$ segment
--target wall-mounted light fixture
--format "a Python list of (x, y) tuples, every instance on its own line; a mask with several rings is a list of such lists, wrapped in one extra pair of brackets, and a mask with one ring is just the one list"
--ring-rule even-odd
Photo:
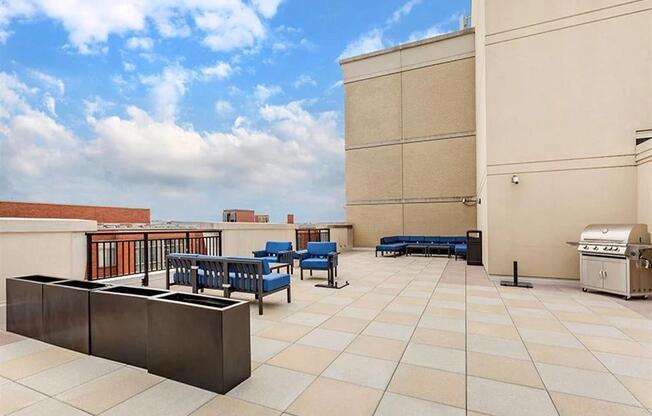
[(517, 175), (513, 175), (511, 179), (511, 182), (516, 185), (519, 184), (519, 180), (520, 181), (518, 176)]

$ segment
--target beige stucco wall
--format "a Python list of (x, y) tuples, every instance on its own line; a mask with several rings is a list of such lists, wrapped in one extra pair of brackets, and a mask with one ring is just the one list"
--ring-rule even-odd
[[(296, 234), (296, 229), (307, 227), (300, 224), (266, 223), (222, 222), (201, 221), (193, 222), (175, 221), (175, 223), (185, 226), (206, 230), (222, 230), (223, 240), (223, 256), (252, 256), (252, 251), (264, 249), (266, 241), (291, 241), (295, 246)], [(348, 224), (332, 223), (310, 225), (310, 227), (319, 228), (329, 228), (331, 241), (336, 242), (340, 251), (350, 250), (353, 246), (352, 227)]]
[(5, 278), (10, 277), (38, 274), (75, 279), (84, 279), (86, 264), (86, 237), (84, 233), (97, 230), (97, 222), (85, 220), (53, 219), (0, 218), (0, 303), (5, 302)]
[(638, 199), (637, 210), (638, 222), (648, 224), (649, 229), (652, 233), (652, 139), (637, 146), (637, 185)]
[[(476, 91), (476, 99), (484, 102), (486, 113), (486, 132), (478, 127), (478, 152), (486, 145), (486, 156), (477, 154), (478, 172), (487, 171), (486, 184), (480, 186), (479, 192), (486, 194), (478, 214), (479, 222), (487, 235), (488, 249), (486, 263), (491, 274), (510, 274), (512, 261), (517, 259), (523, 275), (571, 278), (578, 278), (579, 272), (576, 250), (564, 242), (578, 239), (583, 226), (593, 222), (612, 223), (645, 222), (652, 228), (646, 208), (647, 169), (644, 164), (637, 167), (634, 136), (636, 129), (649, 128), (652, 121), (652, 1), (637, 2), (594, 0), (540, 2), (535, 0), (516, 2), (501, 0), (488, 0), (474, 6), (475, 12), (486, 6), (486, 28), (476, 28), (479, 37), (486, 30), (486, 36), (476, 41), (485, 45), (484, 66), (476, 71), (487, 75)], [(513, 185), (510, 180), (513, 173), (519, 176), (521, 184)], [(482, 65), (482, 53), (476, 52), (477, 65)], [(476, 18), (476, 25), (482, 25), (482, 18)]]
[(345, 114), (347, 222), (353, 225), (354, 245), (360, 247), (376, 246), (381, 236), (400, 234), (430, 234), (459, 235), (476, 225), (476, 208), (463, 205), (460, 199), (475, 196), (475, 152), (474, 40), (472, 30), (454, 35), (448, 35), (374, 53), (342, 62), (345, 93)]

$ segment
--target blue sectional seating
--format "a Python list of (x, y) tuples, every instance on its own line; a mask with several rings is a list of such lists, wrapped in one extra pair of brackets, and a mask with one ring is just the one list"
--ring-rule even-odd
[(388, 236), (381, 238), (379, 245), (376, 246), (376, 257), (380, 251), (382, 257), (386, 253), (391, 253), (395, 256), (405, 254), (407, 245), (420, 244), (426, 245), (431, 244), (450, 245), (450, 252), (454, 254), (456, 258), (459, 257), (466, 257), (467, 247), (466, 237), (462, 236)]
[[(287, 273), (275, 273), (270, 270), (269, 260), (263, 258), (229, 257), (219, 257), (190, 254), (169, 254), (168, 259), (168, 275), (173, 268), (174, 270), (171, 283), (168, 276), (168, 285), (177, 285), (192, 286), (191, 267), (197, 265), (197, 290), (211, 289), (218, 290), (224, 290), (224, 295), (228, 298), (232, 292), (256, 293), (259, 304), (259, 314), (262, 314), (262, 297), (283, 290), (287, 290), (288, 303), (290, 303), (290, 292), (291, 276)], [(225, 285), (225, 268), (228, 273), (228, 285)], [(259, 264), (262, 268), (262, 275), (258, 275)], [(258, 283), (262, 278), (262, 288), (258, 287)]]

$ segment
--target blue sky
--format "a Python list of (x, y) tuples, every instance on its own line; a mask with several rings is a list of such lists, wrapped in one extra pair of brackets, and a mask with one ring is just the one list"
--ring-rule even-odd
[(109, 2), (98, 0), (5, 0), (0, 3), (0, 199), (28, 201), (151, 207), (154, 219), (217, 220), (223, 208), (248, 208), (271, 214), (272, 220), (283, 221), (286, 213), (294, 213), (299, 222), (344, 220), (344, 180), (343, 95), (338, 59), (458, 29), (459, 15), (469, 14), (470, 0), (342, 1), (255, 0), (116, 0)]

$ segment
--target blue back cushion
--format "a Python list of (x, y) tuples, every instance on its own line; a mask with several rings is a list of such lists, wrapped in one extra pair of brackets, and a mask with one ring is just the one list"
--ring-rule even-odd
[(227, 257), (227, 259), (231, 259), (246, 260), (250, 261), (255, 262), (259, 261), (262, 262), (263, 270), (263, 275), (265, 275), (271, 273), (270, 267), (269, 265), (269, 261), (265, 259), (255, 258), (236, 256), (229, 256), (231, 257)]
[(397, 236), (391, 236), (387, 237), (383, 237), (382, 239), (382, 243), (385, 244), (391, 244), (396, 243), (399, 241), (399, 237)]
[(291, 251), (292, 249), (292, 243), (290, 242), (268, 241), (267, 241), (265, 250), (269, 253), (277, 253), (283, 251)]
[(316, 256), (324, 256), (329, 253), (337, 251), (336, 242), (308, 242), (307, 246), (308, 254)]

